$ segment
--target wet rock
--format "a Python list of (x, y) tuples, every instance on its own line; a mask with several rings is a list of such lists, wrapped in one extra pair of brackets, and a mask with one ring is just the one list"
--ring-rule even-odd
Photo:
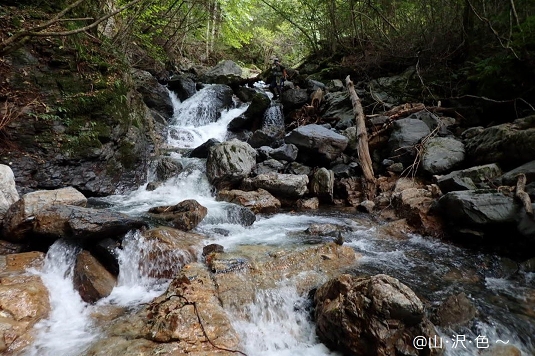
[(324, 168), (320, 168), (314, 172), (311, 182), (311, 193), (316, 196), (317, 196), (320, 202), (333, 203), (334, 175), (333, 171)]
[(73, 272), (73, 283), (74, 287), (79, 293), (82, 299), (83, 300), (88, 303), (94, 303), (100, 299), (108, 296), (111, 292), (116, 284), (116, 278), (98, 262), (99, 261), (87, 251), (83, 251), (77, 256)]
[(182, 74), (180, 75), (174, 76), (168, 81), (167, 85), (169, 89), (176, 93), (177, 97), (182, 101), (183, 101), (193, 96), (196, 92), (196, 85), (192, 74)]
[(365, 212), (369, 214), (373, 212), (375, 205), (375, 203), (374, 202), (369, 200), (365, 200), (358, 205), (357, 209), (360, 211)]
[(120, 241), (110, 238), (104, 238), (97, 243), (91, 247), (91, 254), (95, 256), (103, 265), (106, 269), (116, 276), (119, 274), (119, 269), (118, 250), (121, 246)]
[(173, 114), (173, 106), (167, 90), (148, 72), (137, 69), (132, 69), (132, 76), (136, 90), (142, 95), (143, 101), (147, 106), (149, 108), (154, 110), (160, 114), (166, 119), (169, 119)]
[(424, 153), (422, 157), (422, 168), (427, 172), (433, 174), (440, 174), (449, 171), (463, 161), (465, 156), (464, 144), (452, 137), (437, 137), (429, 139), (424, 148)]
[(363, 278), (353, 277), (349, 275), (343, 275), (330, 281), (318, 288), (314, 297), (316, 326), (317, 335), (329, 348), (353, 355), (393, 355), (397, 354), (424, 355), (441, 355), (443, 350), (426, 348), (421, 350), (414, 349), (412, 340), (419, 335), (428, 338), (437, 335), (433, 325), (424, 316), (424, 306), (412, 290), (394, 278), (384, 275)]
[(296, 205), (298, 209), (303, 210), (317, 210), (319, 207), (319, 200), (316, 196), (312, 198), (306, 199), (301, 199), (297, 200)]
[(212, 244), (205, 246), (203, 249), (202, 255), (205, 256), (206, 256), (212, 253), (222, 253), (224, 252), (224, 248), (222, 245), (216, 244)]
[(510, 168), (532, 161), (535, 156), (535, 128), (525, 128), (518, 122), (513, 123), (508, 123), (490, 127), (485, 129), (479, 134), (471, 138), (466, 141), (466, 149), (467, 159), (474, 164), (498, 163), (500, 166)]
[(11, 205), (4, 217), (3, 232), (5, 239), (12, 242), (18, 242), (24, 240), (32, 229), (34, 216), (40, 211), (48, 207), (58, 205), (62, 205), (85, 206), (87, 202), (85, 196), (75, 189), (70, 187), (60, 189), (47, 191), (38, 191), (26, 194), (14, 204)]
[(278, 161), (274, 159), (268, 159), (258, 164), (254, 169), (254, 174), (259, 175), (269, 173), (278, 173), (284, 170), (285, 166), (283, 163)]
[(344, 178), (349, 178), (355, 175), (355, 171), (351, 166), (344, 164), (336, 164), (336, 165), (332, 167), (332, 172), (333, 170), (334, 175), (337, 179)]
[(434, 323), (438, 326), (444, 327), (464, 325), (476, 317), (477, 310), (473, 304), (463, 292), (459, 294), (450, 296), (439, 307), (436, 312), (435, 318), (433, 319)]
[(184, 169), (181, 163), (169, 157), (161, 157), (156, 163), (156, 176), (159, 181), (165, 181), (169, 179), (177, 176)]
[(25, 270), (30, 267), (40, 269), (43, 263), (44, 253), (31, 252), (0, 257), (0, 309), (2, 313), (0, 320), (0, 353), (11, 353), (18, 354), (32, 342), (32, 329), (35, 324), (48, 316), (50, 309), (48, 290), (37, 275), (26, 275)]
[(305, 231), (305, 233), (309, 235), (320, 236), (331, 236), (336, 235), (341, 231), (342, 227), (337, 225), (331, 224), (311, 224)]
[(309, 99), (308, 94), (306, 89), (291, 89), (284, 91), (281, 95), (281, 102), (283, 105), (285, 113), (292, 112), (290, 111), (299, 109), (308, 102)]
[(257, 149), (258, 154), (257, 156), (257, 160), (260, 162), (270, 159), (270, 154), (273, 150), (274, 149), (268, 146), (262, 146)]
[(484, 349), (480, 356), (522, 356), (522, 352), (516, 347), (512, 345), (495, 345), (485, 350)]
[(501, 176), (501, 184), (503, 185), (516, 186), (518, 174), (524, 174), (528, 183), (535, 182), (535, 160), (529, 162), (506, 173)]
[(416, 152), (414, 146), (420, 142), (425, 137), (430, 134), (430, 129), (422, 120), (406, 118), (404, 119), (396, 120), (393, 124), (393, 129), (388, 142), (391, 157), (399, 157), (396, 159), (402, 163), (411, 164)]
[(324, 108), (323, 117), (334, 118), (338, 118), (339, 120), (350, 119), (350, 120), (354, 118), (351, 101), (347, 92), (343, 89), (336, 92), (331, 92), (327, 93), (324, 97)]
[(309, 176), (310, 175), (312, 170), (310, 167), (297, 162), (291, 162), (287, 169), (287, 173), (297, 175), (305, 175)]
[(443, 193), (447, 193), (451, 191), (466, 190), (471, 190), (479, 188), (486, 188), (489, 181), (491, 181), (503, 174), (501, 170), (495, 163), (486, 165), (477, 166), (462, 170), (452, 172), (446, 175), (435, 177), (437, 184)]
[(192, 150), (192, 151), (189, 156), (195, 158), (207, 158), (210, 148), (220, 143), (221, 142), (216, 139), (211, 138), (199, 146)]
[(35, 219), (31, 230), (35, 235), (56, 239), (65, 237), (83, 240), (93, 240), (97, 241), (105, 237), (121, 237), (129, 231), (141, 228), (147, 224), (139, 219), (130, 217), (124, 214), (116, 212), (72, 206), (64, 206), (58, 205), (46, 208), (35, 213)]
[(255, 189), (265, 189), (276, 197), (290, 197), (288, 198), (300, 197), (308, 192), (307, 186), (309, 181), (308, 176), (302, 175), (297, 175), (274, 173), (270, 173), (266, 174), (262, 174), (252, 178), (246, 178), (242, 184), (251, 186)]
[(140, 268), (147, 276), (155, 278), (174, 278), (184, 265), (197, 261), (197, 252), (200, 248), (205, 237), (201, 235), (170, 228), (155, 228), (142, 233), (147, 242), (143, 251), (144, 255), (140, 262)]
[(9, 241), (0, 240), (0, 255), (6, 255), (19, 253), (23, 252), (26, 248), (26, 244), (7, 242)]
[(256, 164), (256, 151), (247, 143), (236, 140), (233, 140), (213, 146), (210, 150), (207, 160), (207, 175), (210, 182), (220, 188), (238, 183), (244, 178), (249, 175)]
[(196, 201), (192, 199), (185, 200), (173, 206), (161, 206), (152, 208), (148, 211), (151, 216), (158, 219), (172, 222), (173, 227), (186, 231), (194, 229), (204, 218), (208, 212), (207, 208), (201, 205)]
[(241, 205), (250, 209), (253, 213), (258, 214), (260, 213), (265, 214), (275, 213), (280, 209), (281, 205), (280, 201), (264, 189), (257, 189), (256, 191), (226, 190), (222, 190), (218, 192), (217, 199)]
[(252, 135), (247, 141), (253, 148), (260, 148), (264, 146), (269, 146), (274, 143), (277, 139), (281, 138), (281, 134), (279, 132), (275, 132), (268, 130), (259, 129), (255, 131)]
[(16, 189), (15, 181), (13, 172), (9, 166), (0, 164), (0, 226), (1, 228), (3, 218), (10, 206), (18, 200), (19, 200), (19, 195)]
[(217, 84), (215, 85), (208, 86), (200, 92), (196, 93), (195, 98), (198, 98), (197, 103), (199, 105), (183, 105), (176, 114), (177, 116), (186, 115), (198, 125), (206, 125), (215, 122), (220, 119), (222, 111), (233, 106), (233, 90), (229, 85)]
[(522, 262), (520, 266), (523, 271), (530, 273), (535, 273), (535, 258), (532, 258), (523, 262)]
[(238, 224), (244, 226), (249, 226), (253, 225), (256, 220), (255, 213), (247, 207), (241, 205), (235, 204), (229, 204), (225, 206), (226, 216), (225, 222), (233, 224)]
[(332, 93), (333, 92), (339, 92), (345, 90), (345, 89), (344, 85), (342, 81), (338, 79), (335, 79), (328, 81), (326, 85), (327, 90)]
[(285, 143), (294, 144), (299, 150), (297, 160), (302, 163), (314, 165), (327, 165), (338, 157), (347, 147), (348, 141), (346, 137), (319, 125), (312, 124), (299, 127), (288, 134), (285, 139)]
[(244, 113), (237, 117), (232, 120), (228, 125), (228, 129), (231, 131), (237, 131), (246, 129), (250, 129), (255, 130), (261, 128), (262, 124), (262, 120), (265, 112), (270, 105), (270, 100), (268, 96), (264, 93), (259, 92), (254, 94), (251, 102), (249, 106)]
[(294, 162), (297, 157), (298, 153), (298, 149), (295, 145), (291, 144), (283, 144), (283, 145), (275, 149), (270, 152), (270, 156), (274, 159), (281, 161)]
[(223, 60), (217, 64), (206, 73), (206, 76), (208, 77), (229, 76), (227, 75), (241, 76), (243, 71), (241, 67), (232, 60)]

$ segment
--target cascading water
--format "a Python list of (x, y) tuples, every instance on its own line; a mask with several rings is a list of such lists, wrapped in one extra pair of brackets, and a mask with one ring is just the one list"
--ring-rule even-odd
[[(467, 341), (482, 335), (487, 336), (490, 346), (501, 340), (514, 345), (527, 355), (535, 354), (535, 317), (532, 309), (535, 304), (534, 274), (520, 272), (508, 273), (503, 268), (503, 258), (479, 254), (418, 236), (409, 236), (404, 240), (380, 236), (374, 227), (358, 222), (358, 217), (339, 213), (308, 215), (284, 214), (257, 217), (257, 221), (250, 227), (241, 226), (231, 219), (225, 211), (226, 203), (216, 201), (205, 175), (203, 160), (182, 157), (178, 152), (171, 155), (184, 165), (184, 171), (150, 192), (143, 186), (128, 195), (105, 198), (116, 210), (133, 215), (143, 215), (151, 206), (174, 205), (185, 199), (194, 199), (208, 208), (208, 215), (196, 229), (207, 236), (205, 243), (219, 243), (229, 251), (241, 245), (262, 245), (285, 246), (314, 243), (303, 231), (313, 223), (331, 223), (349, 228), (344, 235), (345, 242), (362, 255), (354, 273), (365, 274), (386, 273), (401, 280), (432, 305), (436, 305), (450, 295), (464, 291), (480, 311), (476, 324), (469, 328), (440, 329), (445, 341), (451, 339), (452, 333), (465, 334)], [(80, 353), (99, 335), (99, 329), (90, 316), (96, 310), (110, 306), (134, 308), (140, 303), (146, 303), (166, 289), (168, 281), (151, 277), (151, 272), (141, 268), (144, 254), (150, 248), (138, 233), (130, 233), (125, 239), (121, 253), (119, 283), (110, 296), (91, 306), (86, 305), (73, 290), (70, 274), (76, 250), (61, 243), (54, 245), (48, 253), (44, 270), (40, 273), (50, 291), (52, 306), (51, 317), (37, 326), (38, 336), (27, 355), (75, 355)], [(273, 289), (256, 291), (254, 302), (238, 310), (231, 308), (227, 310), (242, 341), (242, 350), (251, 356), (305, 355), (309, 356), (334, 355), (316, 337), (306, 296), (299, 295), (289, 281)], [(225, 110), (217, 120), (209, 106), (209, 86), (181, 104), (171, 93), (175, 108), (175, 115), (169, 127), (168, 145), (175, 148), (193, 148), (212, 138), (225, 140), (227, 125), (232, 119), (245, 111), (246, 106)], [(477, 355), (480, 350), (473, 344), (466, 343), (466, 348), (452, 349), (452, 343), (444, 344), (447, 356)], [(274, 105), (269, 109), (263, 122), (268, 125), (283, 125), (280, 106)], [(66, 334), (73, 345), (65, 345)], [(185, 256), (177, 255), (175, 259), (183, 261)]]

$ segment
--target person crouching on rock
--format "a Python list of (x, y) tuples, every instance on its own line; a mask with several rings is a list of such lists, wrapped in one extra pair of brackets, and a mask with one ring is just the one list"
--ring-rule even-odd
[(278, 58), (274, 58), (273, 63), (271, 67), (271, 75), (270, 79), (269, 89), (274, 95), (274, 99), (277, 99), (281, 93), (284, 81), (287, 77), (287, 75), (285, 67), (281, 65)]

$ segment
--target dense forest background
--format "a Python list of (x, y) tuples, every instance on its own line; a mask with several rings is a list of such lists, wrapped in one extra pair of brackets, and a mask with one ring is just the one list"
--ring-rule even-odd
[[(110, 54), (135, 58), (133, 44), (170, 71), (180, 70), (187, 61), (211, 66), (222, 59), (233, 59), (245, 68), (264, 69), (272, 56), (279, 56), (288, 66), (301, 67), (313, 61), (321, 68), (336, 66), (351, 67), (365, 79), (398, 73), (410, 66), (415, 66), (423, 101), (478, 99), (481, 106), (503, 103), (518, 116), (534, 110), (535, 98), (535, 2), (531, 0), (220, 0), (61, 0), (5, 0), (0, 2), (0, 55), (4, 55), (31, 41), (57, 41), (60, 46), (76, 48), (79, 58), (98, 61), (89, 50), (87, 42), (96, 42)], [(102, 59), (102, 65), (109, 66), (110, 57)]]

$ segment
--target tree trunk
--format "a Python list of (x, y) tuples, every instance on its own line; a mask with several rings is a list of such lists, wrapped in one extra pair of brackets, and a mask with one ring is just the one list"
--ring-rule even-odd
[(531, 201), (530, 196), (525, 192), (526, 178), (525, 174), (519, 174), (518, 177), (515, 194), (516, 198), (522, 203), (525, 209), (527, 214), (531, 217), (535, 216), (534, 215), (533, 209)]
[(346, 84), (352, 103), (356, 121), (358, 145), (357, 150), (364, 177), (363, 181), (364, 193), (367, 200), (374, 200), (376, 189), (376, 181), (374, 175), (371, 157), (369, 151), (367, 133), (365, 123), (365, 117), (360, 99), (355, 90), (349, 75), (346, 78)]

